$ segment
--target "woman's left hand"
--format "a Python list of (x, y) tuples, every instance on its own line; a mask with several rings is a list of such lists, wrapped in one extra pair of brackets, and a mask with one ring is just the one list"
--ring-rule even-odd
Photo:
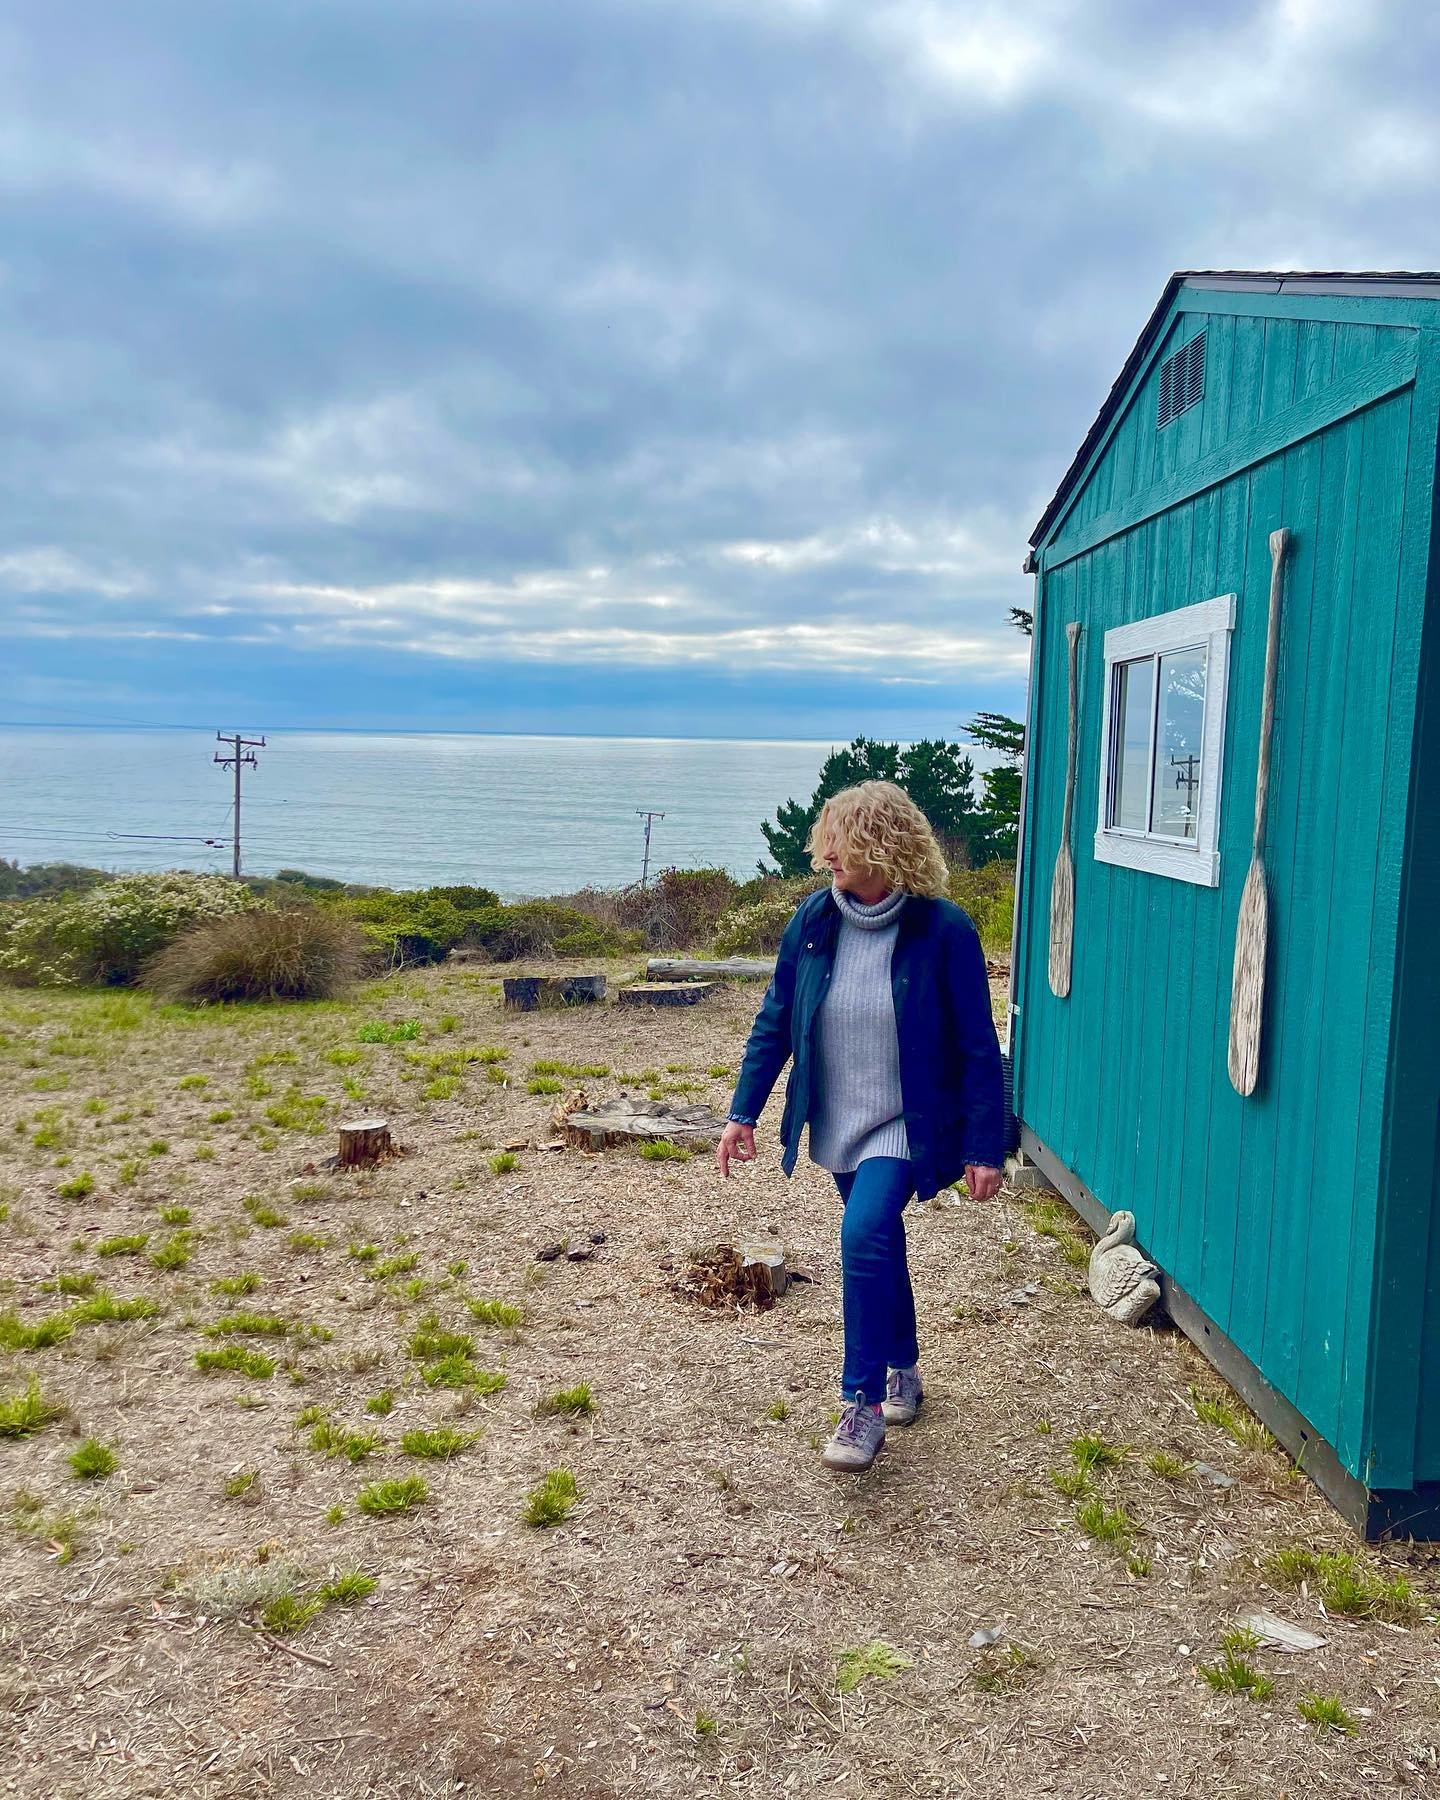
[(964, 1172), (964, 1182), (972, 1199), (983, 1203), (993, 1199), (1002, 1185), (1003, 1173), (1000, 1169), (984, 1165), (967, 1165)]

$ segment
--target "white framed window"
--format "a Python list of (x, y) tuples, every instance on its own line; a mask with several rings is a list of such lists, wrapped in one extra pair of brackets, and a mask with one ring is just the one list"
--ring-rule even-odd
[(1228, 665), (1236, 595), (1221, 596), (1107, 631), (1104, 641), (1105, 671), (1099, 816), (1095, 839), (1096, 860), (1214, 887), (1219, 881), (1218, 829)]

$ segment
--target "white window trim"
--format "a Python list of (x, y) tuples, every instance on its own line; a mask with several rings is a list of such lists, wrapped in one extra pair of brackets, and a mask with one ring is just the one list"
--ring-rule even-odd
[[(1101, 781), (1094, 854), (1098, 861), (1211, 887), (1219, 886), (1220, 857), (1217, 849), (1230, 640), (1235, 618), (1236, 595), (1232, 593), (1115, 628), (1105, 633)], [(1116, 829), (1106, 824), (1113, 775), (1111, 717), (1116, 665), (1138, 658), (1203, 646), (1207, 652), (1205, 709), (1202, 740), (1197, 835), (1192, 843)]]

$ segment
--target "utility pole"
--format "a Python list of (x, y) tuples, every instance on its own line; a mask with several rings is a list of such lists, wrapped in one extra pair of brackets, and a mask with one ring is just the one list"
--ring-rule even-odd
[(645, 820), (644, 840), (644, 856), (642, 870), (642, 890), (648, 885), (648, 871), (653, 820), (665, 818), (665, 812), (636, 808), (636, 814)]
[(228, 735), (217, 732), (217, 742), (231, 746), (231, 754), (223, 756), (216, 752), (213, 759), (217, 765), (234, 768), (233, 832), (232, 837), (233, 859), (233, 877), (238, 881), (241, 875), (241, 779), (243, 766), (259, 767), (252, 749), (266, 747), (265, 737), (253, 740), (244, 737), (237, 732)]

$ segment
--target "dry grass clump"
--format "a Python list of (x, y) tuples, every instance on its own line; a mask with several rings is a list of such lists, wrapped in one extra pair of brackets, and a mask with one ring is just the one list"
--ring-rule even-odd
[(144, 984), (169, 1001), (214, 1002), (324, 999), (339, 996), (358, 980), (364, 968), (366, 945), (358, 924), (343, 915), (315, 906), (240, 913), (199, 923), (162, 949), (145, 968)]
[(268, 1557), (263, 1561), (239, 1562), (227, 1559), (176, 1574), (170, 1582), (174, 1592), (203, 1615), (216, 1618), (235, 1617), (265, 1607), (278, 1598), (296, 1595), (304, 1584), (304, 1573), (292, 1560)]

